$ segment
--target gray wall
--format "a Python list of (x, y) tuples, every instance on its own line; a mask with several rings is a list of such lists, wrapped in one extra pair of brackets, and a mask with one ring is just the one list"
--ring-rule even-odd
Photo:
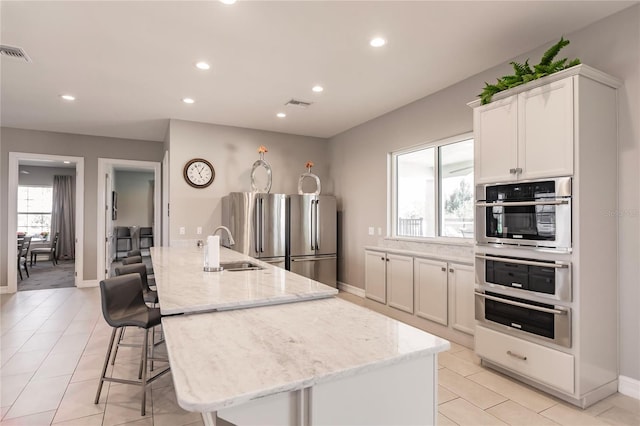
[[(484, 84), (511, 72), (510, 64), (504, 63), (420, 100), (336, 136), (330, 139), (332, 172), (342, 213), (342, 249), (338, 280), (360, 288), (364, 288), (364, 245), (376, 245), (378, 237), (367, 236), (367, 226), (386, 227), (387, 209), (387, 173), (386, 154), (397, 149), (472, 131), (472, 111), (465, 103), (476, 99)], [(619, 246), (621, 375), (640, 380), (640, 316), (638, 306), (640, 302), (639, 278), (640, 240), (639, 212), (640, 128), (640, 6), (637, 5), (574, 33), (565, 35), (572, 43), (561, 52), (562, 57), (578, 57), (585, 63), (623, 80), (625, 85), (619, 90), (619, 230)], [(531, 63), (537, 63), (548, 45), (514, 59), (521, 61), (531, 57)], [(558, 40), (561, 34), (550, 34), (550, 44)]]
[[(260, 157), (256, 150), (261, 144), (269, 148), (264, 158), (272, 166), (272, 184), (271, 193), (296, 194), (299, 175), (306, 172), (305, 163), (309, 160), (314, 162), (313, 172), (319, 176), (322, 182), (323, 194), (333, 194), (333, 185), (330, 176), (328, 144), (325, 139), (249, 129), (176, 120), (170, 121), (170, 241), (201, 238), (211, 233), (221, 222), (220, 201), (222, 197), (230, 192), (243, 191), (251, 191), (251, 171), (253, 163)], [(199, 189), (190, 187), (183, 178), (183, 167), (191, 158), (203, 158), (211, 162), (215, 170), (215, 180), (209, 188)], [(195, 229), (199, 226), (203, 227), (203, 235), (198, 236)], [(186, 235), (179, 235), (179, 227), (185, 227)]]
[(32, 186), (42, 186), (53, 187), (54, 176), (58, 175), (61, 176), (75, 176), (75, 168), (45, 167), (47, 166), (19, 166), (19, 171), (27, 171), (30, 173), (28, 174), (19, 173), (19, 185)]
[(154, 173), (116, 170), (114, 173), (114, 189), (117, 194), (117, 219), (114, 223), (114, 226), (128, 226), (149, 227), (153, 225), (154, 201)]
[[(85, 190), (84, 199), (84, 251), (83, 256), (84, 280), (96, 280), (97, 244), (96, 238), (97, 218), (98, 158), (110, 158), (149, 161), (162, 161), (162, 142), (119, 139), (71, 134), (26, 130), (2, 127), (0, 133), (2, 142), (0, 154), (0, 210), (6, 212), (8, 204), (8, 166), (9, 152), (19, 152), (84, 157)], [(0, 223), (0, 286), (7, 286), (7, 267), (6, 260), (7, 238), (6, 234), (7, 222), (7, 215), (3, 213)]]

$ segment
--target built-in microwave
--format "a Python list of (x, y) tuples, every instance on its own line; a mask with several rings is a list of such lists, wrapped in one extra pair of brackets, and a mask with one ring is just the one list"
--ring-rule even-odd
[(485, 184), (476, 186), (476, 239), (479, 244), (507, 244), (523, 246), (544, 247), (570, 251), (572, 246), (571, 214), (572, 196), (571, 177), (560, 178), (504, 184)]

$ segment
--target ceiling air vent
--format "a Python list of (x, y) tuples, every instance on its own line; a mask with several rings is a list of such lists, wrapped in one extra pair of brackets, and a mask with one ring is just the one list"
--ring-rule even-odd
[(286, 106), (291, 106), (305, 109), (309, 107), (312, 104), (309, 102), (307, 102), (294, 99), (290, 99), (285, 105)]
[(17, 59), (21, 59), (27, 62), (31, 62), (31, 60), (24, 50), (22, 48), (4, 45), (0, 45), (0, 55), (12, 57)]

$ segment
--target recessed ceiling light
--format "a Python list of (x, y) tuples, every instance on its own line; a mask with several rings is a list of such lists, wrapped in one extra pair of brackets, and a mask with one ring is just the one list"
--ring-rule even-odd
[(286, 116), (286, 114), (282, 112), (278, 112), (280, 113), (277, 113), (277, 117), (281, 118), (285, 118)]
[(190, 98), (184, 98), (181, 100), (185, 103), (189, 104), (193, 104), (195, 102), (194, 99)]
[(73, 96), (68, 94), (67, 94), (60, 95), (61, 98), (68, 101), (74, 101), (76, 98)]
[(317, 85), (312, 88), (313, 93), (314, 92), (319, 93), (323, 91), (324, 90), (322, 86), (318, 85)]
[(370, 42), (370, 45), (373, 47), (380, 47), (385, 45), (386, 44), (386, 40), (385, 39), (380, 37), (375, 37), (377, 38), (373, 38)]
[(221, 3), (228, 5), (234, 4), (237, 1), (235, 0), (220, 0)]
[(196, 67), (202, 70), (208, 70), (210, 69), (210, 65), (207, 63), (202, 61), (195, 64)]

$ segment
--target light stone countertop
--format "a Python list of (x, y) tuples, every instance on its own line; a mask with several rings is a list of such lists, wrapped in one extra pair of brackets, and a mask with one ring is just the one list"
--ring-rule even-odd
[(249, 260), (262, 266), (263, 270), (207, 272), (203, 271), (203, 248), (193, 247), (151, 247), (151, 253), (161, 312), (164, 315), (234, 309), (300, 301), (334, 296), (338, 293), (337, 289), (313, 280), (257, 260), (221, 246), (221, 262)]
[(400, 248), (379, 246), (364, 246), (365, 250), (383, 252), (420, 258), (459, 263), (473, 265), (474, 261), (473, 254), (467, 257), (445, 254), (444, 255), (435, 253)]
[(445, 340), (370, 310), (337, 298), (328, 298), (304, 302), (220, 312), (164, 317), (162, 322), (178, 403), (185, 410), (199, 412), (212, 412), (244, 403), (254, 399), (277, 393), (298, 390), (321, 383), (358, 374), (447, 350), (451, 345)]

